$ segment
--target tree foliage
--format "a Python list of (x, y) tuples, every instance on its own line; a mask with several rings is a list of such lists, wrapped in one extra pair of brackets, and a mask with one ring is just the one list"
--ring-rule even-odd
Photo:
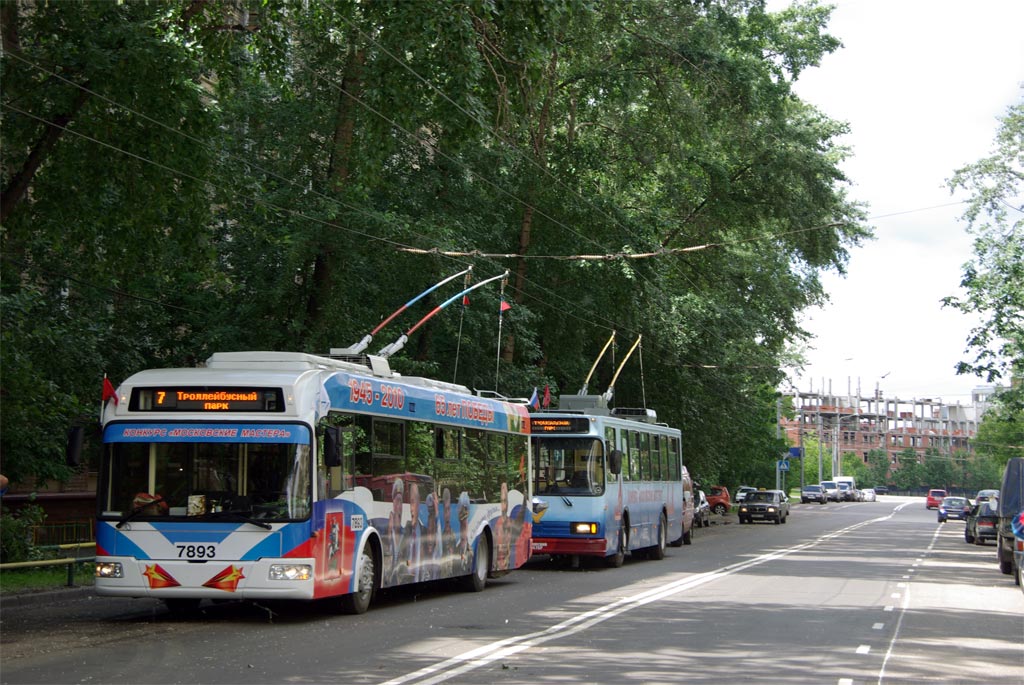
[[(975, 355), (973, 360), (958, 364), (958, 372), (978, 375), (990, 382), (1024, 378), (1024, 203), (1024, 103), (1011, 107), (1001, 120), (992, 155), (957, 170), (949, 181), (950, 190), (962, 189), (970, 193), (964, 218), (974, 239), (972, 258), (965, 266), (961, 285), (965, 294), (945, 298), (944, 303), (963, 312), (980, 315), (983, 321), (970, 332), (966, 351)], [(1017, 387), (1015, 402), (1024, 412), (1024, 393)]]
[[(839, 45), (825, 30), (830, 10), (811, 2), (770, 14), (759, 0), (627, 2), (469, 0), (460, 3), (240, 1), (101, 3), (1, 0), (3, 42), (3, 309), (2, 446), (5, 470), (19, 480), (59, 475), (64, 425), (91, 421), (104, 372), (117, 381), (142, 367), (196, 364), (218, 349), (284, 349), (319, 353), (357, 341), (414, 293), (472, 264), (477, 279), (510, 271), (506, 285), (475, 291), (467, 309), (449, 308), (418, 330), (394, 364), (400, 370), (521, 396), (546, 383), (556, 393), (576, 391), (612, 329), (620, 340), (591, 383), (592, 392), (607, 388), (628, 343), (643, 335), (642, 347), (615, 385), (615, 404), (655, 406), (662, 420), (682, 428), (689, 468), (704, 480), (766, 482), (784, 445), (775, 436), (775, 389), (793, 345), (804, 338), (798, 314), (822, 300), (820, 272), (843, 269), (850, 249), (868, 235), (861, 208), (847, 198), (839, 164), (847, 152), (834, 142), (846, 129), (792, 94), (792, 81)], [(372, 342), (371, 353), (395, 338), (410, 322), (400, 318)], [(497, 315), (500, 298), (512, 302), (498, 340)], [(437, 292), (418, 305), (424, 313), (450, 295)]]

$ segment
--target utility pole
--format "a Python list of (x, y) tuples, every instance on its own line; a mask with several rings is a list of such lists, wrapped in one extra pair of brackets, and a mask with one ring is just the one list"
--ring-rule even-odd
[(818, 451), (818, 477), (819, 483), (824, 480), (823, 475), (823, 427), (820, 409), (817, 416), (817, 433), (819, 450)]
[(804, 459), (803, 436), (803, 423), (804, 417), (802, 408), (801, 406), (799, 415), (798, 438), (798, 443), (800, 459), (800, 478), (801, 492), (805, 485)]

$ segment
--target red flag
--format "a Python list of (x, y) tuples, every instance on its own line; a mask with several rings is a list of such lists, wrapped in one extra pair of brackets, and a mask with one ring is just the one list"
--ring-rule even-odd
[(502, 300), (500, 304), (500, 312), (504, 312), (512, 308), (512, 306), (506, 301)]
[(104, 377), (103, 381), (102, 400), (104, 404), (110, 399), (113, 398), (115, 405), (118, 405), (119, 400), (115, 389), (113, 385), (107, 377)]
[(544, 391), (542, 402), (542, 408), (548, 408), (551, 400), (550, 389), (548, 385), (546, 385)]
[(469, 295), (464, 295), (462, 302), (463, 307), (471, 305), (470, 304), (470, 300), (468, 296)]

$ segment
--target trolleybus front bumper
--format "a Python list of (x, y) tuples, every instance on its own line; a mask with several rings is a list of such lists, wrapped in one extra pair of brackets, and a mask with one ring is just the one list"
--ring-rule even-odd
[(555, 538), (549, 537), (543, 538), (533, 537), (532, 542), (532, 554), (597, 556), (602, 557), (607, 555), (607, 544), (605, 538)]

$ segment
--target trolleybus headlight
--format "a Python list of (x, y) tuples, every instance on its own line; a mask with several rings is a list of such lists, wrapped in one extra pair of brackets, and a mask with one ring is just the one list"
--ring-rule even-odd
[(597, 523), (589, 522), (575, 522), (571, 524), (571, 530), (574, 534), (593, 535), (597, 533), (598, 527)]
[(312, 567), (308, 564), (272, 564), (269, 570), (269, 580), (308, 580), (312, 578)]
[(118, 562), (96, 562), (95, 567), (95, 577), (100, 578), (124, 578), (122, 564)]

